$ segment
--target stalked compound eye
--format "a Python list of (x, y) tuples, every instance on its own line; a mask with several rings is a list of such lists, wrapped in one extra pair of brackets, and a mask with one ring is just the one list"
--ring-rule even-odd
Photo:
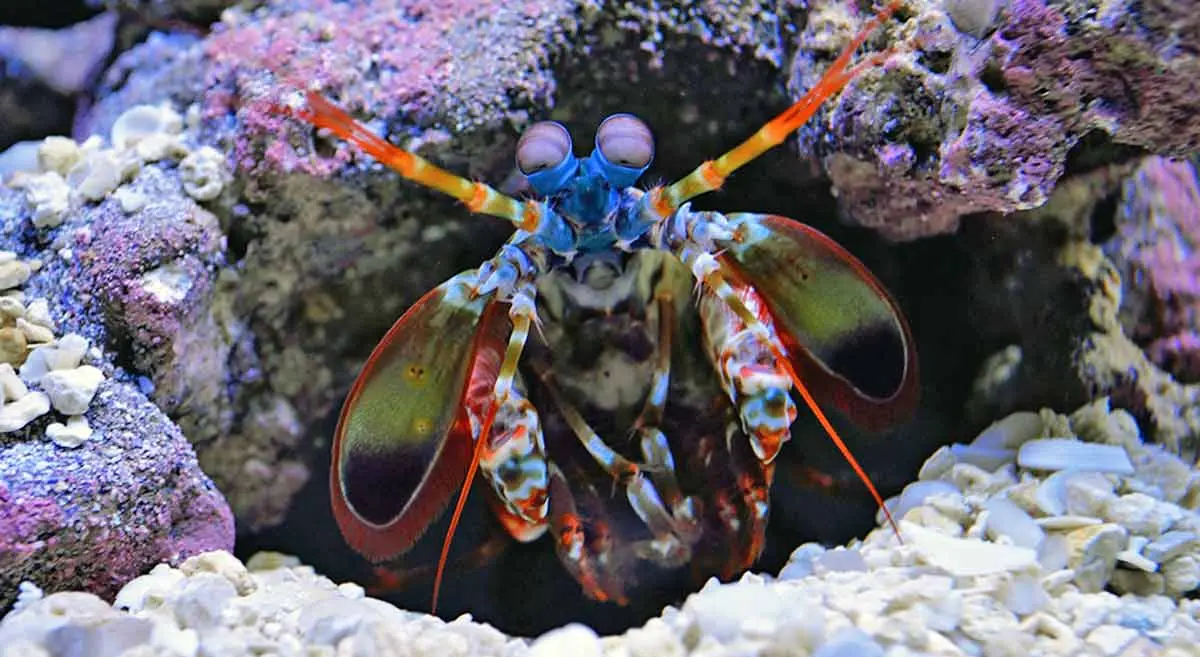
[(563, 125), (553, 121), (543, 121), (535, 124), (526, 129), (518, 142), (516, 159), (519, 170), (526, 176), (530, 184), (539, 194), (550, 195), (560, 190), (571, 178), (577, 169), (578, 164), (572, 151), (572, 141), (569, 133)]
[(630, 114), (615, 114), (604, 120), (598, 128), (596, 138), (596, 146), (605, 160), (612, 164), (635, 169), (643, 169), (649, 165), (654, 155), (654, 143), (653, 136), (648, 126), (641, 120)]
[(521, 172), (528, 176), (535, 173), (556, 167), (572, 155), (572, 140), (565, 127), (555, 121), (541, 121), (526, 129), (520, 138), (517, 146), (516, 161)]

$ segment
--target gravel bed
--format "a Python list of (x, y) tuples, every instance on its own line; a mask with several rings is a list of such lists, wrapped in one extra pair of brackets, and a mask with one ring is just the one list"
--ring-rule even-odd
[(163, 564), (124, 587), (112, 605), (90, 594), (70, 591), (45, 595), (32, 583), (24, 583), (17, 608), (0, 622), (0, 657), (187, 655), (559, 656), (663, 657), (790, 656), (838, 657), (1090, 655), (1200, 657), (1200, 600), (1192, 599), (1200, 585), (1200, 477), (1188, 463), (1154, 445), (1143, 444), (1132, 417), (1101, 400), (1066, 416), (1047, 411), (1015, 414), (989, 427), (971, 443), (943, 447), (926, 462), (917, 481), (887, 503), (900, 520), (902, 544), (890, 528), (879, 527), (864, 539), (832, 550), (813, 543), (799, 546), (778, 576), (750, 572), (730, 585), (713, 581), (677, 607), (620, 636), (600, 637), (583, 625), (569, 625), (532, 640), (510, 637), (465, 615), (449, 623), (369, 598), (357, 583), (335, 584), (290, 556), (261, 552), (244, 565), (227, 552), (208, 552), (173, 568)]

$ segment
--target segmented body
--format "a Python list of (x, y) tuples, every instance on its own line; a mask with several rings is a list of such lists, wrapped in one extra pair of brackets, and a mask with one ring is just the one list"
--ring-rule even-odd
[(867, 427), (881, 427), (910, 412), (916, 401), (916, 360), (909, 330), (895, 302), (859, 261), (819, 232), (788, 219), (771, 215), (692, 212), (687, 199), (720, 187), (726, 176), (781, 141), (808, 118), (822, 100), (880, 57), (850, 68), (850, 55), (899, 3), (892, 1), (846, 49), (811, 93), (739, 146), (671, 185), (643, 191), (633, 186), (653, 158), (653, 140), (646, 125), (630, 115), (614, 115), (599, 126), (593, 153), (576, 160), (566, 128), (551, 122), (535, 123), (521, 137), (516, 161), (539, 197), (521, 203), (481, 183), (468, 182), (386, 142), (313, 93), (300, 116), (349, 140), (412, 179), (459, 198), (472, 210), (507, 219), (518, 229), (493, 258), (437, 287), (406, 312), (375, 349), (343, 408), (335, 441), (331, 489), (335, 515), (349, 543), (372, 559), (386, 559), (407, 550), (459, 491), (451, 527), (455, 526), (476, 472), (489, 484), (492, 509), (513, 538), (529, 542), (549, 533), (563, 564), (593, 599), (623, 602), (641, 566), (670, 570), (687, 564), (698, 577), (731, 577), (753, 563), (763, 548), (774, 459), (787, 440), (797, 412), (793, 390), (821, 423), (878, 501), (879, 496), (824, 416), (818, 398)]
[[(630, 254), (616, 253), (553, 272), (539, 283), (544, 339), (530, 343), (527, 353), (530, 387), (539, 393), (549, 453), (561, 471), (574, 473), (560, 494), (587, 500), (590, 513), (582, 517), (586, 550), (572, 554), (560, 545), (559, 556), (573, 572), (593, 572), (600, 596), (620, 601), (635, 581), (639, 564), (669, 570), (688, 564), (696, 578), (729, 576), (749, 566), (761, 551), (771, 467), (753, 455), (733, 407), (715, 371), (698, 346), (704, 341), (693, 278), (677, 260), (657, 250), (640, 250)], [(557, 386), (562, 401), (574, 407), (605, 444), (626, 460), (640, 465), (644, 479), (626, 500), (610, 499), (607, 473), (580, 443), (546, 386)]]

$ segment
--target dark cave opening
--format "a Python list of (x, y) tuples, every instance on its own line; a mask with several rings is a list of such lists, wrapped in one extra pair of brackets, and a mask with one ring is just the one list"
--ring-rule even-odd
[[(986, 353), (967, 329), (965, 271), (971, 258), (948, 237), (891, 245), (869, 231), (840, 224), (836, 199), (816, 164), (798, 159), (791, 139), (735, 174), (721, 191), (695, 200), (696, 209), (777, 213), (812, 224), (856, 254), (890, 288), (911, 321), (921, 359), (923, 402), (918, 418), (881, 436), (864, 435), (843, 419), (836, 424), (886, 497), (913, 479), (921, 463), (959, 423), (970, 381)], [(649, 56), (628, 57), (639, 49), (632, 43), (606, 46), (612, 51), (593, 51), (586, 57), (563, 57), (554, 68), (559, 82), (556, 108), (540, 117), (563, 121), (573, 135), (577, 154), (589, 151), (596, 126), (609, 114), (628, 111), (648, 122), (656, 136), (656, 158), (640, 186), (676, 179), (736, 144), (788, 105), (780, 72), (767, 62), (744, 57), (731, 60), (727, 53), (686, 38), (660, 46), (665, 56), (658, 67)], [(668, 582), (641, 590), (629, 607), (589, 601), (559, 563), (547, 538), (528, 545), (510, 544), (487, 568), (450, 571), (443, 584), (439, 615), (448, 620), (466, 612), (511, 634), (533, 636), (568, 622), (583, 622), (602, 634), (619, 633), (661, 613), (663, 605), (683, 603), (691, 586)], [(785, 461), (836, 473), (846, 484), (835, 497), (800, 488), (788, 476), (778, 476), (772, 492), (772, 513), (766, 550), (754, 569), (777, 573), (794, 547), (809, 540), (837, 545), (874, 527), (876, 507), (828, 440), (806, 411), (802, 411)], [(283, 526), (238, 537), (237, 555), (244, 560), (264, 548), (294, 554), (335, 581), (370, 582), (371, 565), (345, 545), (329, 511), (328, 446), (337, 413), (312, 433), (325, 439), (309, 450), (312, 478), (296, 499)], [(499, 528), (475, 490), (454, 541), (453, 555), (465, 555)], [(448, 520), (444, 516), (400, 562), (404, 568), (434, 564)], [(403, 608), (427, 611), (432, 583), (428, 576), (385, 598)], [(379, 320), (381, 336), (394, 317)]]

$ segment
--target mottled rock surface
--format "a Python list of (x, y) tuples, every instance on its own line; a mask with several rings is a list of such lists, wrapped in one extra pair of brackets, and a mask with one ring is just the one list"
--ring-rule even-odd
[(0, 609), (13, 603), (20, 581), (36, 581), (47, 590), (81, 589), (110, 598), (132, 578), (159, 562), (179, 563), (185, 558), (214, 549), (233, 548), (233, 518), (221, 494), (199, 469), (192, 448), (176, 426), (158, 408), (128, 383), (104, 383), (87, 418), (97, 436), (74, 449), (66, 449), (43, 435), (50, 418), (40, 419), (19, 432), (0, 435)]
[(1006, 217), (982, 217), (965, 228), (963, 247), (981, 256), (971, 266), (972, 307), (983, 340), (1010, 344), (982, 366), (971, 405), (975, 417), (1037, 405), (1068, 406), (1106, 395), (1119, 407), (1131, 410), (1155, 440), (1174, 451), (1194, 455), (1200, 447), (1200, 386), (1190, 377), (1186, 358), (1176, 360), (1167, 347), (1187, 343), (1191, 256), (1189, 227), (1200, 214), (1197, 196), (1192, 193), (1192, 165), (1153, 158), (1103, 169), (1061, 186), (1044, 208)]
[[(1194, 111), (1200, 91), (1200, 33), (1187, 3), (1110, 2), (1101, 9), (1073, 0), (1014, 0), (1010, 2), (909, 3), (910, 19), (892, 30), (887, 42), (899, 51), (883, 68), (853, 83), (822, 117), (802, 132), (802, 149), (821, 155), (847, 219), (898, 240), (951, 232), (966, 213), (1025, 211), (1044, 204), (1064, 173), (1086, 171), (1139, 150), (1179, 156), (1200, 149), (1200, 116)], [(829, 33), (850, 34), (845, 2), (815, 2), (806, 30), (801, 33), (801, 55), (794, 60), (789, 88), (799, 92), (815, 83), (822, 59), (834, 55), (842, 42)], [(954, 11), (970, 30), (955, 25)]]
[(1200, 318), (1200, 237), (1200, 182), (1194, 162), (1154, 157), (1145, 159), (1121, 187), (1113, 228), (1116, 232), (1104, 245), (1105, 251), (1121, 273), (1123, 286), (1119, 315), (1125, 332), (1146, 350), (1149, 359), (1184, 383), (1200, 383), (1200, 335), (1196, 332)]

